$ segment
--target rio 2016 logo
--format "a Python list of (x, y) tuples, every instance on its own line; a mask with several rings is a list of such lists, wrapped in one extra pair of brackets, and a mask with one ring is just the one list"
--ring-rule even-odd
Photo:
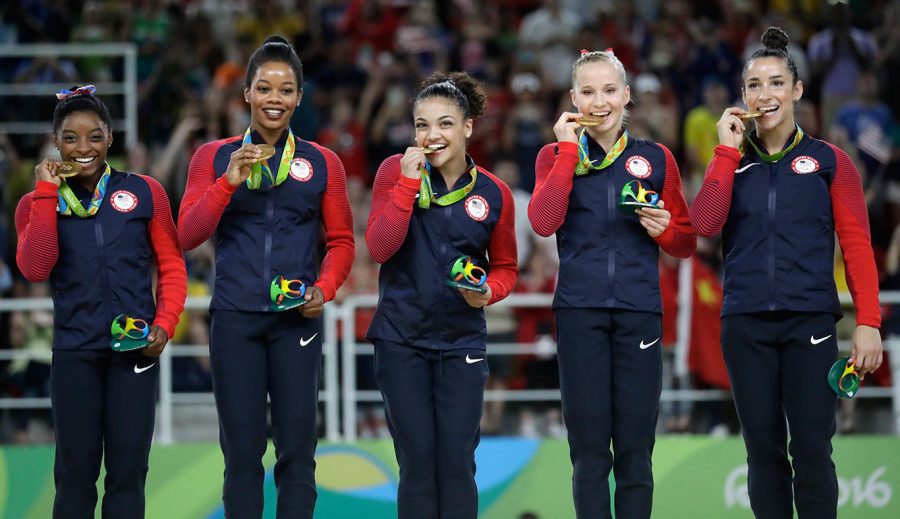
[[(890, 483), (881, 479), (886, 471), (887, 467), (883, 465), (878, 467), (868, 476), (857, 476), (850, 478), (838, 477), (838, 508), (848, 505), (854, 508), (867, 507), (879, 509), (886, 507), (891, 502), (892, 490)], [(724, 497), (726, 508), (741, 507), (749, 510), (750, 506), (747, 484), (748, 467), (743, 465), (734, 468), (725, 480), (724, 491)]]

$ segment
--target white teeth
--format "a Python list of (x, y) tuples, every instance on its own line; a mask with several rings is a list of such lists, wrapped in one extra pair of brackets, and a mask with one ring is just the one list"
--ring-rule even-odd
[(444, 144), (432, 144), (434, 145), (429, 145), (428, 148), (435, 150), (440, 150), (446, 148), (446, 145)]
[(779, 108), (776, 106), (772, 106), (768, 107), (762, 107), (758, 110), (764, 113), (770, 113), (775, 111)]
[(73, 160), (82, 164), (86, 164), (92, 162), (94, 159), (94, 157), (91, 157), (87, 158), (74, 158)]
[(612, 112), (608, 111), (604, 111), (600, 112), (591, 112), (590, 115), (600, 117), (605, 117), (607, 116)]
[(275, 116), (279, 116), (284, 112), (281, 110), (269, 109), (265, 109), (264, 112), (268, 115), (275, 117)]

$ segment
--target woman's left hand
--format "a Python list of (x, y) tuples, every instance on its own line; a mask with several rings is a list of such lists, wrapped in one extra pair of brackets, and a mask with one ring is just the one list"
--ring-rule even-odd
[(149, 343), (146, 347), (142, 349), (142, 353), (147, 356), (156, 357), (161, 355), (169, 339), (166, 331), (159, 326), (155, 325), (150, 325), (150, 332), (148, 336)]
[(471, 290), (463, 289), (458, 289), (468, 304), (474, 308), (483, 308), (490, 301), (492, 294), (490, 286), (485, 284), (487, 291), (483, 293)]
[(639, 217), (639, 221), (646, 230), (651, 238), (657, 238), (666, 230), (671, 220), (671, 213), (663, 208), (665, 205), (663, 200), (659, 200), (656, 208), (641, 208), (636, 211)]
[(881, 365), (883, 361), (883, 350), (880, 332), (877, 328), (864, 325), (858, 325), (854, 331), (851, 341), (852, 345), (850, 363), (855, 365), (859, 374), (860, 380), (863, 380), (866, 374), (876, 371)]
[(306, 299), (307, 303), (299, 307), (300, 312), (304, 318), (316, 318), (322, 316), (325, 301), (324, 300), (324, 296), (320, 288), (316, 286), (309, 286), (304, 297)]

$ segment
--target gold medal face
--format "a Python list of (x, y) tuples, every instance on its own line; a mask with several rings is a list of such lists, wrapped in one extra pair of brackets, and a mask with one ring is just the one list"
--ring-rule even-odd
[(579, 118), (575, 120), (579, 125), (584, 127), (595, 126), (602, 124), (604, 118), (588, 115)]
[(271, 145), (265, 144), (261, 144), (257, 146), (262, 154), (257, 162), (268, 160), (270, 158), (275, 155), (275, 147)]
[(735, 115), (740, 119), (745, 120), (753, 119), (754, 118), (761, 117), (764, 113), (756, 111), (758, 112), (747, 112), (740, 114)]
[(59, 164), (59, 171), (58, 176), (65, 178), (76, 176), (81, 173), (82, 169), (81, 165), (76, 162), (72, 161), (64, 161)]

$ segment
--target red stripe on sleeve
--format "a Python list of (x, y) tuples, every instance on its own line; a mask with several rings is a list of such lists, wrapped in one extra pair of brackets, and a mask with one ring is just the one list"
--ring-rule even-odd
[[(568, 142), (557, 143), (545, 145), (537, 155), (535, 167), (536, 181), (533, 195), (528, 208), (528, 217), (534, 231), (540, 236), (547, 237), (555, 233), (564, 222), (569, 202), (569, 196), (572, 190), (575, 167), (578, 161), (577, 144)], [(553, 152), (558, 148), (558, 153)]]
[(210, 238), (215, 230), (224, 211), (237, 187), (229, 185), (224, 174), (217, 179), (213, 166), (213, 160), (216, 153), (225, 141), (221, 140), (204, 144), (194, 153), (189, 168), (185, 192), (180, 205), (178, 223), (178, 238), (182, 247), (189, 250), (195, 248)]
[(415, 197), (419, 190), (421, 179), (413, 179), (403, 176), (400, 169), (400, 155), (394, 155), (384, 160), (378, 169), (373, 186), (372, 202), (366, 230), (366, 240), (370, 255), (378, 263), (382, 264), (388, 261), (400, 248), (405, 240), (415, 201)]
[(322, 221), (325, 233), (326, 253), (320, 271), (319, 278), (315, 283), (322, 291), (326, 302), (333, 299), (337, 290), (347, 279), (355, 258), (355, 247), (352, 216), (344, 167), (338, 156), (331, 150), (311, 142), (325, 157), (328, 174), (326, 190), (322, 198)]
[(148, 226), (150, 242), (154, 253), (157, 272), (156, 303), (156, 315), (153, 324), (159, 326), (165, 330), (169, 338), (173, 336), (185, 303), (187, 287), (187, 279), (184, 259), (178, 241), (178, 237), (167, 195), (158, 181), (152, 177), (140, 176), (149, 186), (152, 195), (153, 213)]
[(831, 184), (830, 191), (835, 227), (845, 263), (848, 284), (857, 314), (857, 324), (878, 327), (882, 324), (879, 301), (878, 276), (871, 244), (869, 222), (861, 179), (858, 171), (847, 154), (835, 146), (829, 144), (836, 156), (836, 172)]
[(488, 248), (488, 256), (490, 269), (487, 283), (491, 290), (492, 294), (488, 304), (492, 304), (505, 298), (515, 287), (518, 271), (517, 263), (518, 257), (515, 230), (515, 211), (514, 200), (510, 188), (503, 182), (487, 171), (480, 170), (485, 174), (498, 186), (501, 192), (502, 207), (499, 219), (493, 230)]
[(735, 171), (740, 161), (740, 152), (735, 148), (719, 145), (715, 148), (714, 157), (707, 169), (703, 183), (690, 208), (690, 217), (692, 226), (697, 235), (704, 237), (710, 237), (720, 233), (726, 221), (730, 209)]
[(47, 280), (58, 259), (57, 208), (57, 187), (53, 182), (38, 181), (34, 191), (23, 196), (16, 207), (15, 222), (17, 237), (16, 262), (19, 269), (29, 282), (41, 282)]
[(663, 190), (661, 197), (665, 204), (665, 209), (671, 213), (671, 219), (668, 226), (662, 234), (655, 240), (662, 249), (671, 256), (683, 258), (689, 257), (696, 250), (696, 237), (692, 229), (688, 207), (683, 194), (679, 168), (670, 150), (662, 144), (658, 144), (664, 152), (666, 159), (666, 175)]

